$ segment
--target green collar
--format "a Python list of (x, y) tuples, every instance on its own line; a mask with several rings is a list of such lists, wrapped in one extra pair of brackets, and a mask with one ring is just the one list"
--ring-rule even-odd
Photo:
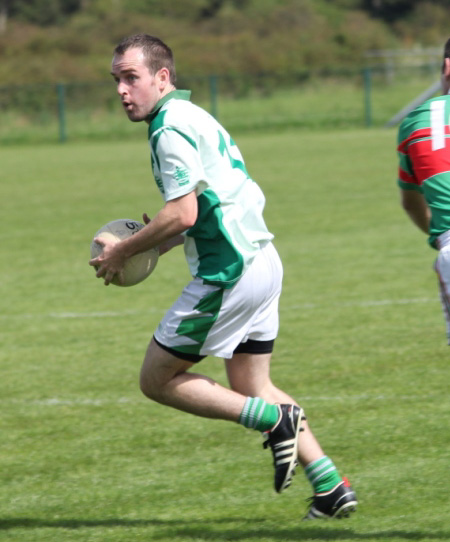
[(190, 101), (191, 91), (187, 90), (175, 90), (170, 92), (158, 101), (152, 110), (146, 120), (150, 123), (156, 116), (163, 105), (172, 98), (186, 100)]

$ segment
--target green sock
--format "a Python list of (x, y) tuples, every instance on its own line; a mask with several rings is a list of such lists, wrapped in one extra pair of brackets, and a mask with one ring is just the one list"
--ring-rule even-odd
[(342, 479), (331, 459), (325, 456), (308, 464), (305, 468), (305, 474), (313, 487), (314, 493), (323, 493), (332, 490)]
[(246, 402), (239, 418), (238, 422), (248, 428), (252, 428), (258, 431), (262, 432), (270, 430), (276, 423), (279, 417), (279, 408), (275, 405), (269, 404), (262, 399), (257, 397), (255, 398), (247, 397)]

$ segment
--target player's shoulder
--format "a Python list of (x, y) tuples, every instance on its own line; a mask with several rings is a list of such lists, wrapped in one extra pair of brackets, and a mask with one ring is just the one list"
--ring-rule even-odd
[(185, 132), (187, 127), (191, 122), (194, 115), (191, 106), (191, 102), (185, 99), (178, 99), (173, 97), (166, 101), (159, 109), (156, 115), (152, 117), (149, 127), (149, 141), (159, 140), (164, 133), (177, 132)]
[(403, 122), (417, 121), (421, 119), (429, 119), (429, 115), (432, 110), (435, 109), (437, 104), (443, 104), (444, 107), (450, 107), (450, 95), (441, 95), (428, 99), (418, 106), (408, 114), (405, 118)]
[(205, 110), (190, 101), (181, 99), (174, 98), (166, 102), (161, 109), (157, 122), (158, 127), (169, 134), (172, 132), (188, 136), (196, 140), (205, 136), (210, 136), (213, 132), (217, 132), (217, 122), (212, 115)]
[(431, 118), (433, 110), (437, 109), (436, 104), (443, 104), (443, 110), (449, 108), (450, 108), (450, 95), (443, 95), (428, 99), (414, 109), (404, 118), (400, 124), (398, 132), (398, 140), (401, 141), (409, 137), (414, 133), (423, 130), (428, 130), (431, 126)]
[(197, 117), (205, 111), (187, 99), (181, 99), (175, 96), (166, 102), (161, 109), (161, 111), (164, 115), (166, 123), (182, 123)]

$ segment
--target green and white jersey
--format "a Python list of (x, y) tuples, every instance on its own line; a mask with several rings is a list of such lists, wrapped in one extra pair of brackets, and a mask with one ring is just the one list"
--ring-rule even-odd
[(170, 93), (158, 102), (149, 118), (149, 140), (153, 173), (160, 192), (166, 202), (187, 194), (195, 190), (198, 202), (198, 217), (194, 226), (185, 232), (185, 254), (192, 276), (201, 278), (207, 283), (229, 288), (242, 276), (262, 246), (274, 237), (267, 228), (263, 218), (265, 199), (261, 189), (249, 176), (239, 149), (224, 128), (208, 113), (190, 102), (190, 91), (176, 91)]

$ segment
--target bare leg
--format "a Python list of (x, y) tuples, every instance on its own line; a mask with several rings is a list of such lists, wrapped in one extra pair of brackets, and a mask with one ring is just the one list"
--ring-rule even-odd
[[(231, 359), (225, 360), (228, 379), (232, 390), (236, 391), (244, 397), (260, 397), (270, 403), (278, 403), (297, 404), (295, 400), (283, 391), (274, 386), (270, 378), (270, 366), (271, 354), (235, 354)], [(298, 458), (301, 464), (305, 466), (325, 455), (318, 442), (309, 427), (307, 420), (302, 423), (304, 430), (300, 434), (298, 441)]]
[(244, 406), (246, 398), (236, 391), (231, 390), (220, 385), (208, 377), (198, 374), (187, 372), (194, 364), (180, 359), (159, 347), (153, 338), (148, 347), (141, 371), (140, 384), (142, 392), (151, 399), (168, 406), (199, 416), (233, 421), (237, 422)]

